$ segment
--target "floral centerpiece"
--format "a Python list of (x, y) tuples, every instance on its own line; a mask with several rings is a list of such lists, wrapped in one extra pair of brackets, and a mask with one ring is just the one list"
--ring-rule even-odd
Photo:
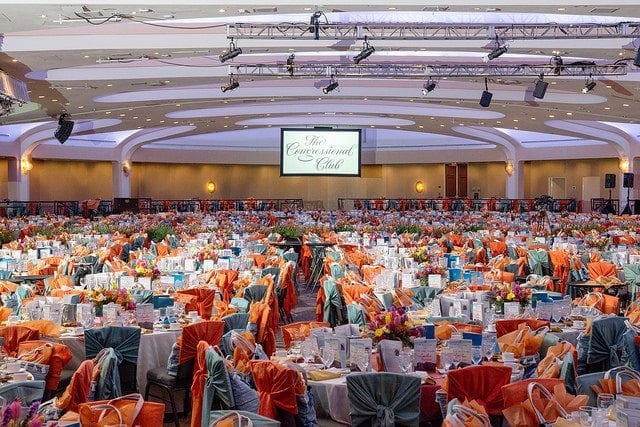
[(417, 278), (422, 286), (428, 286), (429, 275), (444, 275), (447, 271), (445, 267), (441, 265), (423, 264), (420, 269), (416, 274), (416, 280)]
[(1, 415), (0, 422), (0, 427), (40, 427), (44, 426), (44, 417), (37, 413), (41, 402), (37, 401), (32, 403), (25, 417), (21, 418), (21, 405), (20, 401), (16, 400), (11, 403), (6, 405)]
[(134, 310), (136, 306), (136, 301), (131, 296), (130, 292), (126, 289), (122, 288), (116, 289), (112, 289), (96, 288), (89, 293), (88, 298), (90, 302), (94, 305), (97, 317), (101, 315), (103, 306), (106, 304), (113, 303), (118, 304), (125, 310)]
[(525, 308), (531, 300), (531, 290), (523, 287), (516, 283), (497, 282), (492, 284), (491, 289), (491, 299), (494, 305), (499, 311), (503, 309), (505, 302), (518, 302), (522, 308)]
[(155, 262), (144, 259), (137, 259), (134, 269), (134, 275), (136, 278), (141, 277), (147, 277), (152, 280), (156, 279), (160, 277), (161, 273), (158, 268), (155, 267)]
[(413, 339), (423, 335), (423, 327), (415, 327), (403, 308), (397, 309), (393, 308), (388, 311), (377, 314), (373, 321), (369, 322), (365, 329), (364, 335), (371, 338), (375, 345), (380, 341), (385, 339), (402, 341), (403, 346), (413, 347)]
[(429, 260), (429, 256), (428, 249), (426, 246), (417, 247), (415, 251), (411, 253), (411, 257), (418, 263), (423, 263)]

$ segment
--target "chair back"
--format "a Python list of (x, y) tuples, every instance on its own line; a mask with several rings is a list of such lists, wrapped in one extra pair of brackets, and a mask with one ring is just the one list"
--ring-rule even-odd
[(57, 389), (63, 367), (72, 359), (72, 354), (68, 347), (64, 344), (41, 340), (31, 340), (29, 341), (24, 341), (19, 343), (18, 350), (18, 354), (20, 355), (48, 345), (52, 346), (52, 352), (47, 363), (45, 364), (49, 365), (49, 370), (45, 379), (45, 389), (55, 391)]
[(85, 350), (87, 358), (94, 358), (103, 349), (108, 348), (112, 348), (116, 354), (121, 387), (126, 393), (137, 391), (137, 366), (140, 343), (141, 329), (134, 327), (126, 327), (106, 326), (106, 327), (90, 329), (86, 330), (84, 335), (85, 339)]
[(501, 391), (503, 398), (505, 409), (517, 404), (519, 405), (528, 400), (528, 384), (532, 382), (539, 383), (549, 391), (553, 393), (554, 387), (559, 384), (563, 384), (562, 380), (558, 378), (530, 378), (501, 386)]
[(587, 352), (586, 362), (589, 371), (604, 371), (619, 366), (625, 365), (628, 359), (624, 337), (627, 328), (625, 322), (628, 318), (615, 316), (607, 316), (593, 321), (591, 331), (591, 335)]
[(589, 397), (588, 406), (597, 406), (597, 394), (592, 388), (593, 385), (597, 385), (602, 378), (603, 380), (605, 372), (595, 372), (577, 376), (576, 380), (577, 388), (576, 393), (582, 395), (586, 395)]
[(13, 357), (17, 355), (19, 344), (20, 342), (30, 340), (40, 340), (40, 331), (31, 328), (18, 325), (9, 325), (11, 326), (0, 327), (0, 337), (4, 337), (4, 341), (2, 349), (8, 356)]
[(258, 394), (259, 402), (259, 414), (274, 419), (281, 419), (282, 412), (295, 415), (298, 411), (296, 395), (296, 387), (302, 379), (297, 371), (291, 368), (270, 360), (255, 360), (251, 362), (251, 370)]
[(500, 337), (514, 331), (518, 330), (519, 326), (523, 323), (530, 327), (531, 330), (536, 330), (542, 327), (550, 327), (550, 321), (546, 320), (528, 319), (501, 319), (495, 321), (496, 331), (496, 336)]
[(21, 382), (8, 383), (0, 385), (0, 395), (6, 399), (7, 404), (8, 404), (16, 400), (20, 401), (22, 406), (28, 408), (31, 403), (37, 401), (41, 401), (43, 397), (45, 388), (45, 381), (19, 381)]
[(461, 401), (474, 399), (484, 407), (489, 415), (500, 415), (504, 405), (501, 389), (504, 385), (509, 384), (511, 380), (512, 369), (510, 367), (498, 366), (480, 365), (478, 366), (471, 366), (461, 369), (457, 369), (449, 372), (448, 377), (448, 386), (447, 391), (449, 400), (456, 398)]
[[(200, 366), (204, 362), (204, 371), (206, 375), (204, 383), (201, 412), (201, 426), (209, 426), (210, 420), (210, 408), (223, 409), (231, 409), (235, 407), (235, 401), (229, 376), (224, 359), (217, 353), (213, 347), (206, 345), (204, 351), (204, 355), (201, 356), (201, 346), (195, 361), (198, 368), (194, 373), (194, 385), (197, 381), (196, 374), (201, 371)], [(197, 411), (192, 408), (194, 415)]]
[(226, 324), (222, 321), (202, 321), (186, 326), (183, 330), (179, 358), (179, 372), (180, 370), (180, 365), (194, 359), (197, 353), (197, 346), (200, 341), (204, 341), (211, 345), (218, 345), (222, 338)]
[(79, 404), (89, 401), (92, 383), (92, 379), (94, 367), (94, 361), (90, 359), (82, 362), (78, 368), (73, 374), (69, 384), (61, 396), (57, 397), (56, 402), (56, 406), (64, 412), (69, 411), (77, 412)]
[(240, 330), (246, 329), (248, 323), (249, 317), (249, 313), (235, 313), (224, 316), (220, 320), (225, 323), (224, 332), (225, 333), (235, 329), (242, 329)]
[(384, 427), (399, 426), (418, 426), (420, 414), (420, 379), (417, 377), (385, 372), (377, 372), (375, 373), (354, 373), (346, 377), (348, 398), (349, 402), (352, 425), (357, 426), (365, 426), (376, 425)]
[(326, 322), (307, 321), (303, 322), (296, 322), (281, 326), (281, 330), (285, 349), (288, 349), (293, 341), (300, 340), (308, 337), (313, 329), (321, 327), (330, 327), (330, 324)]

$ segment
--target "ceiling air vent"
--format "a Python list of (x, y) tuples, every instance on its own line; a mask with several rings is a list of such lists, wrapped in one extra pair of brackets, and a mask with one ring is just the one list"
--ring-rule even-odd
[(277, 7), (260, 7), (258, 8), (253, 8), (253, 12), (256, 13), (273, 13), (277, 12)]
[(605, 7), (597, 7), (590, 10), (589, 13), (598, 14), (610, 14), (614, 13), (619, 10), (619, 8)]

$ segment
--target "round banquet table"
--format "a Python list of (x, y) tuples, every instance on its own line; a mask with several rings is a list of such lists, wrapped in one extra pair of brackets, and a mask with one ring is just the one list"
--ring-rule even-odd
[[(146, 385), (146, 376), (148, 371), (157, 367), (167, 367), (167, 361), (177, 337), (181, 334), (181, 330), (175, 331), (170, 331), (155, 331), (151, 333), (141, 335), (137, 367), (137, 383), (139, 392), (144, 393)], [(84, 336), (61, 336), (60, 342), (68, 346), (72, 354), (72, 358), (65, 368), (75, 370), (79, 367), (80, 363), (86, 359)]]

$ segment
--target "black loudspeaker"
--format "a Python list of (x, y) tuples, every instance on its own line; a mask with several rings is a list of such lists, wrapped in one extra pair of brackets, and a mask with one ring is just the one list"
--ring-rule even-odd
[(118, 214), (126, 212), (139, 213), (139, 202), (138, 198), (114, 198), (113, 209), (114, 213)]
[(481, 100), (480, 98), (479, 104), (483, 107), (489, 107), (492, 99), (492, 93), (486, 90), (485, 89), (482, 93)]
[(614, 188), (615, 188), (616, 184), (616, 175), (614, 174), (605, 174), (605, 188), (609, 189)]
[(634, 186), (634, 174), (632, 173), (624, 173), (623, 176), (623, 188), (633, 188)]
[(634, 63), (634, 64), (636, 67), (640, 67), (640, 46), (638, 49)]
[(69, 138), (73, 130), (74, 125), (74, 121), (67, 120), (61, 115), (58, 122), (58, 127), (53, 136), (62, 144)]
[(533, 98), (543, 99), (545, 95), (549, 83), (542, 80), (538, 80), (535, 85), (533, 93)]

